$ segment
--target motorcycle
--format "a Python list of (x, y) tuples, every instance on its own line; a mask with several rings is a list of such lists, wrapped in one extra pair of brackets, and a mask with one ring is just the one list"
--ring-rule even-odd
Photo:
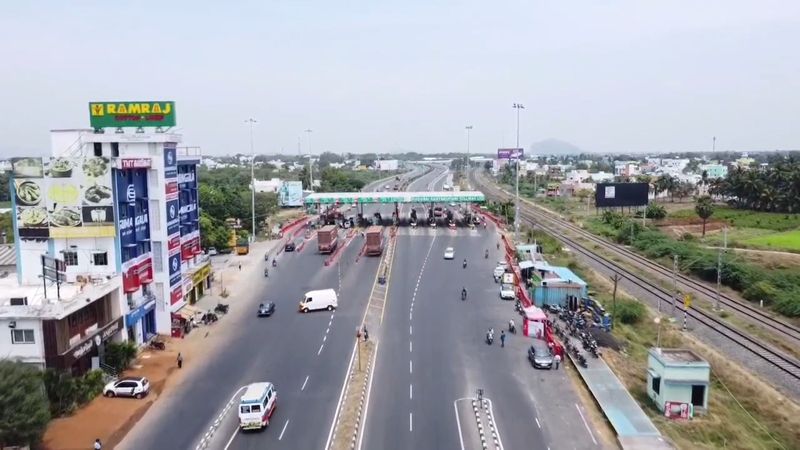
[(214, 310), (216, 313), (227, 314), (229, 309), (229, 305), (227, 304), (218, 303), (215, 308)]
[(264, 273), (264, 277), (268, 277), (269, 275), (268, 269), (265, 268)]
[(485, 255), (485, 259), (488, 259), (489, 258), (489, 254), (488, 250), (486, 250)]
[(581, 354), (580, 354), (576, 356), (576, 358), (578, 361), (579, 365), (580, 365), (584, 368), (588, 368), (588, 364), (586, 358)]
[(277, 267), (277, 261), (278, 260), (274, 259), (272, 261), (272, 266), (273, 268)]
[(461, 300), (464, 301), (465, 301), (467, 297), (467, 293), (466, 290), (462, 290), (461, 295)]
[(208, 325), (215, 322), (219, 320), (219, 319), (218, 315), (210, 311), (208, 312), (203, 314), (203, 315), (200, 321), (206, 325)]
[(515, 325), (511, 324), (509, 324), (509, 328), (508, 328), (510, 333), (514, 334), (516, 333), (516, 329)]
[(468, 261), (464, 260), (462, 267), (465, 268), (467, 267), (467, 262)]
[(165, 343), (154, 339), (154, 340), (150, 341), (149, 346), (150, 349), (162, 351), (165, 350)]
[(488, 345), (492, 345), (493, 341), (494, 338), (492, 333), (487, 333), (486, 337), (486, 341)]

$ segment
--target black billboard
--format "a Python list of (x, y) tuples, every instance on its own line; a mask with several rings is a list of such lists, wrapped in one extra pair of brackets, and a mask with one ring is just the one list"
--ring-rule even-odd
[(598, 183), (596, 188), (595, 197), (595, 201), (596, 207), (626, 207), (646, 206), (648, 202), (649, 183)]

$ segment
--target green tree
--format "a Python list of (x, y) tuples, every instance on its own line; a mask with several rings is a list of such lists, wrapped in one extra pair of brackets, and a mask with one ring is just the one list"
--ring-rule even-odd
[(696, 214), (703, 220), (702, 236), (705, 236), (707, 220), (713, 215), (714, 211), (714, 204), (709, 196), (703, 196), (698, 199), (695, 207)]
[(50, 419), (50, 415), (41, 372), (32, 366), (3, 359), (0, 363), (0, 447), (13, 446), (35, 446), (40, 440)]
[(655, 203), (649, 203), (646, 209), (646, 217), (652, 219), (659, 220), (665, 218), (667, 214), (666, 209), (662, 205)]
[(13, 218), (10, 213), (0, 214), (0, 232), (5, 232), (7, 243), (13, 243), (14, 241), (13, 222)]

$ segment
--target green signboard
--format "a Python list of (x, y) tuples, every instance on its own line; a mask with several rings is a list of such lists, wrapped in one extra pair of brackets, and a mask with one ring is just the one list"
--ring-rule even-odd
[(344, 194), (316, 194), (306, 197), (304, 201), (307, 205), (320, 204), (350, 204), (354, 203), (363, 204), (379, 203), (383, 204), (400, 203), (420, 203), (453, 202), (459, 203), (464, 202), (485, 202), (485, 196), (479, 192), (468, 192), (456, 193), (448, 192), (437, 194), (432, 192), (423, 194)]
[(176, 125), (175, 112), (175, 104), (171, 101), (140, 101), (136, 102), (89, 102), (91, 128), (97, 129), (114, 127), (172, 127)]

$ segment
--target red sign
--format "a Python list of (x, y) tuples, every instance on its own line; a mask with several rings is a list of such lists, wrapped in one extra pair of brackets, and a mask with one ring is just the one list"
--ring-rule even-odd
[(190, 260), (194, 257), (193, 244), (191, 240), (183, 243), (182, 246), (181, 250), (182, 258), (184, 261)]
[(693, 407), (690, 403), (674, 402), (667, 401), (665, 404), (664, 413), (667, 418), (674, 419), (689, 419), (693, 414)]
[(152, 258), (148, 257), (146, 260), (139, 264), (138, 269), (138, 273), (139, 279), (141, 284), (147, 284), (152, 283), (153, 279), (153, 269)]
[(151, 166), (151, 160), (148, 158), (124, 158), (116, 160), (116, 168), (121, 169), (127, 169), (150, 168)]
[(179, 190), (179, 186), (177, 182), (178, 181), (170, 181), (168, 182), (167, 182), (165, 187), (165, 191), (167, 198), (173, 197), (177, 198)]
[(195, 239), (193, 243), (193, 251), (194, 255), (198, 255), (202, 254), (201, 242), (199, 237)]
[(142, 284), (150, 284), (153, 280), (152, 257), (148, 254), (144, 260), (136, 264), (131, 264), (129, 268), (123, 272), (123, 291), (126, 293), (131, 293), (135, 292), (140, 288)]
[(183, 290), (181, 285), (177, 285), (171, 292), (170, 298), (171, 300), (171, 305), (173, 305), (179, 302), (183, 299)]
[(178, 234), (169, 238), (168, 245), (168, 252), (170, 255), (181, 247), (180, 235)]

